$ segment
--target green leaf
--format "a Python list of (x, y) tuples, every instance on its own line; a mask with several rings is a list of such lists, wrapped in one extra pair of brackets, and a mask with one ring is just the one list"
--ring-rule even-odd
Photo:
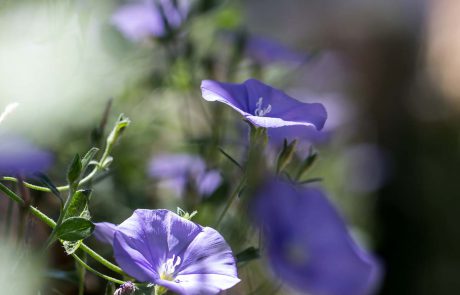
[(82, 240), (90, 236), (94, 230), (95, 226), (92, 222), (85, 218), (81, 217), (72, 217), (63, 221), (63, 222), (56, 231), (56, 234), (59, 239), (66, 241), (77, 241)]
[(232, 157), (220, 147), (218, 147), (219, 151), (228, 159), (239, 168), (242, 170), (244, 170), (244, 169), (240, 163), (239, 165), (239, 162)]
[(128, 127), (130, 123), (130, 119), (122, 114), (121, 114), (118, 119), (113, 129), (107, 138), (107, 143), (109, 146), (114, 144), (123, 131)]
[(61, 205), (62, 208), (64, 204), (64, 202), (59, 191), (55, 185), (53, 183), (45, 174), (41, 173), (37, 173), (36, 176), (41, 183), (45, 186), (50, 189), (53, 195), (57, 197), (60, 201)]
[(77, 242), (65, 241), (61, 240), (62, 243), (67, 254), (70, 255), (74, 254), (79, 247), (82, 243), (82, 240), (76, 241)]
[(82, 171), (82, 163), (79, 155), (77, 154), (76, 154), (68, 170), (67, 174), (67, 178), (70, 185), (73, 186), (75, 182), (77, 182), (79, 178)]
[(291, 163), (296, 148), (297, 140), (293, 140), (289, 145), (286, 139), (284, 141), (283, 148), (278, 157), (276, 169), (277, 173), (279, 173), (285, 169), (287, 165)]
[[(78, 190), (73, 196), (71, 199), (71, 203), (70, 203), (68, 208), (64, 215), (64, 220), (65, 220), (72, 217), (82, 217), (88, 219), (89, 219), (89, 216), (85, 216), (88, 214), (84, 212), (89, 210), (88, 209), (88, 205), (92, 190)], [(84, 216), (81, 215), (86, 215)]]
[(318, 157), (318, 153), (316, 152), (312, 149), (310, 149), (309, 154), (306, 158), (301, 164), (297, 173), (296, 179), (300, 179), (313, 165), (316, 161)]
[(98, 148), (94, 147), (92, 147), (85, 155), (82, 159), (81, 161), (82, 167), (82, 171), (83, 171), (89, 166), (91, 162), (94, 158), (98, 152), (99, 150)]

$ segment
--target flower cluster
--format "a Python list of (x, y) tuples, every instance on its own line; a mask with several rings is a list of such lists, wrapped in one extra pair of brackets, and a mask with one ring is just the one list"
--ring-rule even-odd
[[(148, 162), (142, 156), (139, 165), (146, 165), (149, 178), (142, 179), (149, 184), (153, 182), (174, 192), (192, 213), (181, 210), (176, 214), (166, 209), (136, 209), (123, 223), (92, 222), (90, 211), (91, 186), (106, 176), (113, 159), (111, 152), (121, 134), (131, 121), (122, 115), (108, 136), (104, 147), (92, 146), (84, 156), (76, 155), (67, 170), (65, 185), (55, 186), (47, 175), (40, 175), (43, 186), (23, 180), (37, 172), (44, 172), (52, 163), (53, 155), (16, 136), (0, 136), (0, 176), (2, 180), (19, 182), (17, 192), (0, 183), (0, 191), (21, 207), (19, 227), (24, 225), (29, 211), (53, 229), (48, 240), (48, 246), (57, 241), (63, 244), (65, 251), (79, 263), (80, 294), (84, 293), (84, 268), (117, 285), (107, 289), (114, 295), (131, 295), (145, 288), (149, 294), (217, 295), (239, 284), (238, 268), (256, 259), (270, 270), (256, 278), (261, 286), (268, 281), (278, 281), (286, 289), (298, 293), (316, 295), (370, 295), (375, 291), (381, 278), (382, 268), (378, 260), (353, 239), (341, 214), (319, 186), (313, 186), (317, 178), (303, 179), (317, 157), (312, 148), (303, 150), (301, 143), (315, 144), (330, 136), (322, 131), (329, 114), (321, 102), (306, 103), (253, 77), (241, 83), (235, 83), (234, 69), (226, 70), (213, 62), (221, 57), (201, 57), (203, 49), (180, 31), (197, 14), (209, 10), (215, 1), (167, 0), (132, 0), (117, 8), (111, 18), (111, 23), (126, 39), (137, 42), (150, 38), (166, 50), (167, 61), (165, 65), (173, 74), (161, 79), (161, 86), (178, 83), (182, 92), (194, 87), (196, 91), (201, 80), (201, 94), (205, 101), (220, 102), (234, 110), (249, 127), (249, 147), (239, 143), (229, 154), (221, 145), (231, 120), (222, 114), (226, 109), (199, 104), (207, 134), (196, 124), (200, 134), (184, 132), (185, 147), (181, 145), (180, 150), (193, 149), (194, 153), (156, 154)], [(226, 65), (235, 66), (244, 54), (252, 60), (254, 74), (269, 63), (282, 61), (300, 65), (309, 59), (310, 55), (295, 52), (266, 38), (245, 36), (245, 41)], [(33, 198), (19, 197), (20, 192), (28, 195), (28, 188), (54, 194), (60, 200), (58, 219), (54, 221), (36, 208)], [(111, 245), (116, 265), (89, 248), (83, 241), (92, 235), (102, 243)], [(120, 276), (114, 278), (93, 269), (80, 254), (82, 250)], [(94, 134), (100, 144), (109, 111)], [(158, 196), (151, 192), (141, 207), (158, 206), (148, 198)], [(187, 96), (187, 108), (179, 106), (180, 111), (191, 111), (197, 102), (190, 102)], [(235, 170), (225, 170), (220, 151)], [(119, 188), (134, 179), (121, 176)], [(207, 77), (225, 77), (227, 82), (203, 79)], [(236, 289), (243, 295), (246, 286), (244, 280)], [(13, 108), (9, 106), (0, 117), (0, 123)], [(197, 116), (186, 116), (193, 128)], [(63, 190), (68, 192), (66, 200), (61, 197)], [(273, 150), (278, 157), (267, 157)], [(195, 71), (195, 63), (204, 65)], [(5, 228), (9, 231), (11, 215)], [(23, 234), (25, 228), (20, 228), (18, 236)], [(156, 77), (157, 68), (150, 73)], [(97, 161), (99, 148), (103, 149)], [(184, 131), (191, 126), (182, 125)], [(197, 215), (198, 222), (191, 221)]]
[(209, 196), (218, 188), (222, 181), (222, 177), (216, 169), (208, 170), (205, 163), (202, 158), (185, 154), (163, 154), (156, 156), (151, 160), (148, 171), (150, 176), (159, 180), (161, 185), (171, 190), (175, 191), (177, 196), (182, 196), (188, 187), (193, 187), (201, 196)]

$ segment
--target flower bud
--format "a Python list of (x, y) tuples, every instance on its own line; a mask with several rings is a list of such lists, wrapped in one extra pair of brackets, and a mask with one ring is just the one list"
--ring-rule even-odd
[(134, 294), (134, 292), (136, 288), (134, 284), (132, 282), (128, 281), (120, 286), (114, 293), (114, 295), (129, 295)]
[(276, 168), (278, 173), (284, 170), (284, 169), (291, 161), (296, 148), (297, 140), (293, 140), (289, 145), (285, 139), (284, 143), (283, 148), (278, 157), (277, 163), (277, 167)]

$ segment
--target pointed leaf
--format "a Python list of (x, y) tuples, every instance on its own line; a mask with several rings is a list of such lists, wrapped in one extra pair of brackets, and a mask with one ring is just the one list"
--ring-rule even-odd
[(61, 208), (64, 204), (64, 202), (59, 191), (55, 185), (53, 183), (45, 174), (41, 173), (36, 173), (35, 175), (41, 183), (42, 184), (51, 190), (52, 194), (57, 197), (60, 201), (61, 205)]
[[(86, 210), (87, 212), (88, 204), (91, 194), (91, 190), (78, 190), (73, 196), (66, 212), (65, 211), (64, 220), (65, 220), (72, 217), (82, 217), (88, 219), (85, 212)], [(81, 216), (83, 215), (83, 212), (85, 216)]]
[(98, 153), (99, 149), (95, 147), (92, 147), (85, 155), (82, 159), (81, 161), (82, 165), (82, 171), (83, 171), (89, 166), (96, 155)]
[(61, 240), (62, 243), (67, 254), (69, 255), (74, 254), (79, 247), (82, 243), (82, 240), (76, 241), (77, 242), (65, 241)]
[(67, 177), (69, 184), (72, 185), (78, 180), (82, 171), (82, 163), (79, 155), (77, 154), (76, 154), (68, 170)]
[(56, 231), (56, 234), (59, 239), (66, 241), (77, 241), (82, 240), (90, 236), (94, 230), (95, 226), (92, 222), (85, 218), (79, 217), (72, 217), (63, 221), (63, 222)]

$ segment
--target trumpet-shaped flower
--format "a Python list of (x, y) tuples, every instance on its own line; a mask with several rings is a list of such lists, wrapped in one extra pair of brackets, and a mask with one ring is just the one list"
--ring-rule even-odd
[(300, 187), (296, 187), (286, 182), (278, 180), (271, 180), (262, 187), (254, 198), (251, 209), (251, 213), (255, 222), (260, 226), (265, 238), (269, 260), (275, 274), (285, 283), (303, 293), (327, 295), (360, 295), (369, 294), (374, 289), (379, 278), (379, 266), (375, 259), (358, 246), (349, 235), (344, 221), (332, 205), (319, 189)]
[(105, 223), (96, 224), (96, 237), (105, 241), (112, 241), (115, 259), (119, 265), (125, 272), (139, 281), (156, 284), (157, 294), (162, 294), (169, 290), (179, 294), (188, 295), (196, 295), (217, 294), (221, 291), (232, 287), (240, 281), (237, 276), (236, 264), (231, 249), (220, 234), (214, 229), (198, 225), (167, 210), (151, 210), (139, 209), (130, 217), (118, 226)]
[(222, 178), (220, 174), (217, 170), (208, 170), (204, 161), (199, 157), (186, 154), (163, 154), (155, 156), (150, 162), (149, 171), (150, 176), (160, 180), (160, 184), (170, 189), (175, 191), (178, 196), (182, 196), (188, 185), (192, 185), (201, 196), (209, 196), (218, 188), (222, 181)]
[[(281, 91), (254, 79), (250, 79), (241, 84), (225, 83), (208, 80), (204, 80), (201, 85), (202, 94), (203, 98), (209, 101), (218, 101), (228, 105), (241, 114), (244, 118), (255, 126), (267, 128), (276, 128), (288, 126), (302, 126), (300, 132), (305, 129), (310, 128), (318, 130), (322, 129), (327, 118), (327, 114), (323, 105), (318, 103), (303, 103), (289, 96)], [(308, 131), (304, 134), (308, 137)], [(303, 137), (303, 134), (298, 135)]]
[(0, 176), (12, 175), (29, 176), (34, 173), (46, 170), (52, 164), (52, 155), (48, 152), (41, 150), (23, 138), (15, 136), (2, 136), (0, 139)]
[(133, 41), (139, 41), (148, 37), (163, 37), (180, 26), (186, 18), (189, 12), (190, 0), (180, 0), (176, 1), (170, 0), (136, 0), (124, 5), (117, 10), (112, 17), (112, 22), (125, 37)]

